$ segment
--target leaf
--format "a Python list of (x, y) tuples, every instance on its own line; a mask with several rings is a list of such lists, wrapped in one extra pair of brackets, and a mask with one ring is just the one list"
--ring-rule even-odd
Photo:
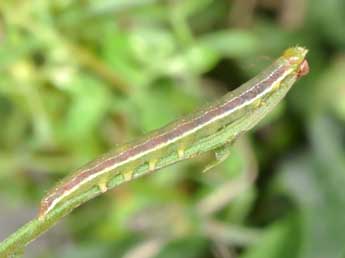
[(223, 31), (218, 31), (208, 35), (204, 36), (200, 39), (201, 45), (215, 52), (220, 56), (233, 57), (241, 57), (250, 55), (256, 52), (260, 46), (258, 38), (253, 34), (247, 31), (241, 30), (225, 30)]
[(246, 251), (240, 258), (292, 258), (296, 257), (296, 246), (298, 246), (298, 230), (296, 218), (292, 216), (288, 218), (275, 223), (268, 228), (257, 243)]
[(179, 239), (174, 241), (173, 241), (164, 248), (161, 251), (158, 255), (153, 258), (198, 258), (204, 256), (206, 251), (207, 243), (205, 239), (194, 237), (190, 237), (188, 238)]
[(344, 169), (345, 165), (344, 154), (344, 150), (340, 143), (340, 136), (336, 124), (332, 121), (323, 117), (317, 117), (310, 125), (310, 130), (311, 140), (313, 144), (313, 150), (312, 154), (301, 154), (296, 158), (286, 163), (281, 170), (282, 174), (280, 178), (282, 184), (289, 193), (296, 204), (300, 213), (301, 234), (301, 251), (298, 257), (303, 258), (321, 258), (325, 257), (340, 258), (345, 256), (345, 249), (344, 245), (345, 239), (345, 223), (343, 213), (345, 209), (345, 178)]
[(107, 111), (110, 99), (107, 91), (100, 81), (96, 81), (90, 77), (85, 76), (85, 78), (81, 78), (74, 83), (73, 87), (70, 87), (69, 91), (72, 101), (64, 121), (60, 130), (64, 141), (71, 142), (81, 142), (89, 138), (91, 133), (96, 130), (97, 127)]

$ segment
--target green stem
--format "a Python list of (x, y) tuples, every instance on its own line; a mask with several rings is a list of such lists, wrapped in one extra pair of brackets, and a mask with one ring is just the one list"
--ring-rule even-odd
[(20, 255), (23, 251), (26, 245), (28, 244), (57, 223), (61, 218), (68, 214), (76, 207), (90, 199), (91, 199), (98, 195), (99, 193), (98, 189), (94, 188), (89, 191), (69, 201), (64, 203), (60, 206), (55, 209), (50, 213), (42, 219), (36, 218), (27, 223), (6, 239), (0, 243), (0, 258), (11, 257), (20, 257)]

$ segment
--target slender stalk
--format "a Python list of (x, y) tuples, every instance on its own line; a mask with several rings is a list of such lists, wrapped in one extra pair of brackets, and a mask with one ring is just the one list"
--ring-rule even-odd
[(127, 96), (130, 90), (130, 87), (121, 77), (117, 75), (115, 71), (114, 71), (90, 52), (83, 48), (79, 46), (74, 45), (69, 42), (65, 44), (69, 50), (75, 54), (79, 62), (94, 72), (98, 76), (108, 82), (114, 89)]
[(98, 194), (98, 190), (95, 188), (84, 194), (74, 199), (69, 201), (58, 207), (50, 213), (42, 220), (35, 218), (26, 224), (6, 239), (0, 244), (0, 257), (17, 257), (13, 255), (19, 254), (23, 252), (26, 245), (35, 239), (40, 235), (56, 224), (61, 218), (68, 214), (76, 207), (82, 203), (94, 197)]

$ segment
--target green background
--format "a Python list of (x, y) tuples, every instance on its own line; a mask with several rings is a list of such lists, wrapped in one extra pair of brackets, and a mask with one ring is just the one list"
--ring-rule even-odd
[(119, 187), (89, 202), (76, 210), (55, 227), (30, 245), (24, 257), (48, 257), (201, 258), (345, 258), (345, 250), (345, 2), (341, 0), (232, 0), (103, 0), (99, 1), (75, 0), (1, 0), (0, 5), (0, 240), (36, 215), (40, 198), (60, 179), (82, 164), (115, 147), (161, 126), (234, 89), (267, 66), (288, 47), (299, 45), (309, 48), (308, 60), (312, 71), (295, 85), (281, 104), (253, 130), (236, 142), (229, 160), (203, 175), (201, 171), (213, 158), (207, 155), (166, 168), (159, 172)]

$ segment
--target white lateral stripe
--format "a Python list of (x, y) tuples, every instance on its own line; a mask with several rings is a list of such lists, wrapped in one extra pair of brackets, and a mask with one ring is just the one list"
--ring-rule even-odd
[[(113, 165), (106, 168), (91, 175), (70, 189), (66, 191), (61, 195), (55, 199), (48, 208), (45, 213), (45, 214), (49, 212), (58, 202), (66, 196), (78, 189), (80, 186), (107, 172), (115, 169), (120, 166), (144, 156), (149, 153), (157, 150), (164, 147), (185, 137), (212, 123), (225, 117), (229, 115), (235, 111), (241, 108), (250, 104), (260, 98), (271, 90), (276, 83), (282, 80), (285, 76), (291, 72), (288, 68), (279, 78), (262, 92), (253, 98), (248, 100), (240, 105), (226, 112), (214, 117), (205, 123), (195, 127), (192, 129), (174, 138), (160, 144), (143, 152), (137, 154), (121, 162), (113, 164)], [(248, 90), (242, 93), (240, 97), (252, 89), (253, 88), (249, 88)], [(273, 74), (273, 71), (269, 76), (265, 78), (265, 80)], [(110, 159), (107, 159), (102, 162), (105, 162)], [(277, 68), (278, 70), (283, 64)], [(221, 106), (223, 106), (227, 103), (225, 103)]]

